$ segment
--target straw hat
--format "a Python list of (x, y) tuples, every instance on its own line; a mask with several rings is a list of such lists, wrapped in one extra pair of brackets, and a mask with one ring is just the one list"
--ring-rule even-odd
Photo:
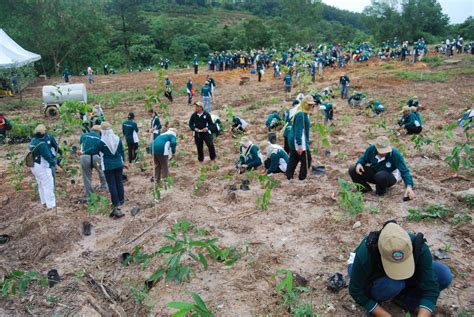
[(104, 121), (103, 123), (102, 121), (101, 127), (100, 125), (101, 130), (107, 130), (112, 129), (112, 127), (110, 123)]
[(46, 132), (46, 128), (44, 124), (39, 124), (34, 130), (34, 134), (40, 133), (41, 134), (45, 134)]
[(391, 152), (392, 150), (392, 146), (391, 148), (390, 142), (388, 138), (384, 136), (381, 136), (376, 139), (375, 144), (376, 149), (379, 154), (386, 154)]

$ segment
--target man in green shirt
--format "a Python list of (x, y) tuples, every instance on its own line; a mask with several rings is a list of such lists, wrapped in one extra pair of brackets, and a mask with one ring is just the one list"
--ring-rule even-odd
[(401, 154), (397, 149), (392, 147), (387, 137), (382, 136), (377, 138), (374, 145), (370, 145), (354, 166), (350, 167), (349, 173), (354, 183), (359, 184), (363, 193), (367, 193), (373, 191), (369, 183), (376, 184), (376, 195), (384, 195), (387, 189), (395, 185), (398, 181), (403, 180), (406, 186), (405, 197), (412, 200), (415, 196), (413, 190), (413, 180), (409, 170)]
[(131, 163), (137, 159), (137, 152), (139, 144), (138, 131), (139, 131), (138, 126), (135, 120), (135, 115), (133, 112), (129, 112), (127, 119), (122, 124), (122, 132), (126, 140), (128, 151), (128, 155), (129, 163)]
[(425, 242), (422, 234), (413, 235), (408, 233), (401, 227), (393, 221), (388, 221), (381, 231), (372, 232), (365, 238), (351, 255), (348, 262), (348, 272), (350, 277), (349, 292), (355, 301), (373, 315), (379, 317), (387, 317), (392, 316), (378, 303), (394, 299), (398, 300), (411, 312), (418, 310), (417, 317), (427, 317), (433, 314), (440, 291), (448, 287), (453, 279), (450, 269), (444, 264), (434, 261), (428, 246)]

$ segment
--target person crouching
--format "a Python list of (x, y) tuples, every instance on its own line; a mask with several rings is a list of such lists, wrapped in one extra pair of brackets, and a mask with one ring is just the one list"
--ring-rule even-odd
[(153, 179), (155, 182), (159, 182), (163, 179), (167, 178), (169, 174), (168, 163), (172, 155), (175, 155), (177, 142), (176, 139), (176, 129), (170, 128), (165, 132), (158, 136), (150, 145), (148, 152), (153, 155), (154, 163), (154, 175)]

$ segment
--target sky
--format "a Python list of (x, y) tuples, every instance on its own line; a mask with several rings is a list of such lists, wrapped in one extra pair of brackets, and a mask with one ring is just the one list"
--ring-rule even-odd
[[(469, 16), (474, 16), (474, 0), (438, 0), (442, 7), (444, 13), (448, 15), (452, 24), (464, 22)], [(351, 11), (360, 12), (367, 6), (369, 6), (371, 2), (370, 0), (322, 0), (322, 2), (335, 7)]]

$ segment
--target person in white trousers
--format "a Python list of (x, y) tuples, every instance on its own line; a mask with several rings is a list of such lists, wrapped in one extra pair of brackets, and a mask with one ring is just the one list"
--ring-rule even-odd
[(35, 129), (33, 138), (29, 146), (29, 148), (33, 155), (34, 161), (34, 165), (31, 170), (37, 181), (39, 194), (41, 202), (48, 209), (52, 209), (56, 207), (56, 202), (54, 190), (54, 181), (52, 171), (56, 164), (55, 160), (52, 155), (48, 145), (43, 138), (46, 132), (44, 125), (40, 125)]

